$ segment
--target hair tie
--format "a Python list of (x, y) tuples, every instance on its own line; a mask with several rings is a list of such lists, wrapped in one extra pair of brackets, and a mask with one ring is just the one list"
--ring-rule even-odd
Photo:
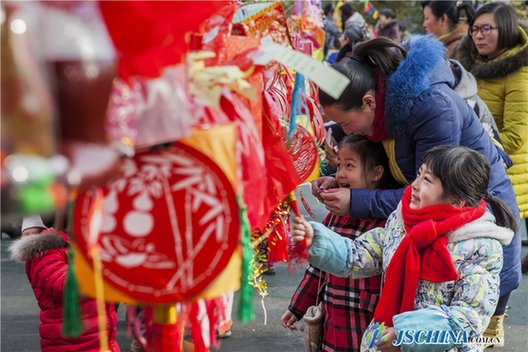
[(483, 199), (487, 201), (492, 199), (494, 196), (488, 191), (486, 194), (485, 198)]
[(456, 6), (459, 10), (460, 8), (461, 10), (463, 3), (462, 1), (458, 1), (457, 3), (456, 1)]
[(360, 61), (360, 58), (357, 56), (353, 54), (349, 56), (349, 58), (358, 62), (358, 63), (362, 63)]

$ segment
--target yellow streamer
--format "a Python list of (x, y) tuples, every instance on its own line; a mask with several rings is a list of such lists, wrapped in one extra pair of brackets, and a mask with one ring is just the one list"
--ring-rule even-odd
[(102, 271), (102, 263), (100, 255), (100, 246), (94, 246), (90, 252), (92, 258), (94, 269), (94, 273), (96, 293), (96, 300), (98, 316), (99, 335), (100, 345), (100, 352), (111, 352), (108, 348), (108, 338), (106, 328), (106, 314), (104, 296), (103, 280)]

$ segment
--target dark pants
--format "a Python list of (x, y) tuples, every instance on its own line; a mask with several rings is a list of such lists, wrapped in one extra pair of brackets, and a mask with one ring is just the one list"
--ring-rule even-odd
[(494, 315), (495, 316), (503, 315), (505, 313), (507, 304), (510, 294), (511, 293), (507, 293), (506, 295), (500, 296)]

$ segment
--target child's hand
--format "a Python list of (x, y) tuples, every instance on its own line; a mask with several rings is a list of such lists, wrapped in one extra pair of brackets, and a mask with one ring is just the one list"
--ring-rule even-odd
[(290, 310), (287, 310), (281, 318), (281, 322), (284, 328), (291, 328), (289, 329), (293, 331), (298, 329), (297, 328), (294, 324), (298, 319), (292, 313)]
[(333, 188), (337, 188), (338, 186), (336, 181), (334, 177), (326, 176), (328, 177), (321, 177), (313, 181), (311, 181), (311, 189), (313, 196), (319, 200), (320, 202), (324, 202), (323, 198), (321, 196), (321, 191)]
[(307, 247), (310, 247), (313, 241), (314, 233), (313, 227), (306, 221), (302, 215), (298, 217), (297, 216), (293, 217), (294, 224), (292, 229), (291, 236), (292, 241), (294, 244), (301, 241), (306, 238), (306, 243)]
[(399, 346), (395, 346), (391, 343), (397, 338), (394, 327), (389, 327), (391, 328), (384, 329), (382, 333), (383, 336), (381, 342), (376, 346), (377, 350), (384, 352), (391, 352), (400, 351), (400, 347)]

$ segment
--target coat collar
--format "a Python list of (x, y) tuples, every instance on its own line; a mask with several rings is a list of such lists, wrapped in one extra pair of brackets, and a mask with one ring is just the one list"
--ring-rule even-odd
[(484, 62), (480, 61), (480, 57), (469, 36), (465, 35), (461, 41), (458, 54), (460, 63), (478, 79), (490, 79), (503, 77), (521, 70), (524, 66), (528, 66), (528, 25), (521, 22), (519, 24), (521, 37), (520, 41), (516, 47), (510, 50), (498, 58), (488, 62)]
[(438, 64), (443, 61), (450, 75), (451, 83), (454, 84), (454, 79), (447, 63), (445, 60), (446, 49), (442, 42), (430, 35), (425, 36), (413, 35), (405, 45), (408, 50), (406, 57), (400, 64), (395, 72), (388, 77), (387, 82), (387, 87), (385, 99), (385, 122), (387, 133), (389, 137), (396, 140), (405, 136), (407, 128), (410, 112), (416, 98), (434, 83), (440, 83), (438, 74), (442, 75), (443, 71), (438, 69)]
[(45, 253), (46, 252), (53, 249), (63, 248), (67, 246), (67, 241), (63, 235), (52, 232), (46, 232), (48, 233), (37, 234), (25, 236), (17, 240), (8, 248), (11, 253), (11, 258), (18, 262), (25, 262)]
[[(501, 227), (495, 224), (496, 219), (492, 213), (488, 210), (486, 210), (482, 217), (464, 225), (446, 234), (448, 243), (453, 243), (476, 238), (489, 238), (494, 239), (507, 246), (512, 240), (514, 233), (511, 229)], [(402, 203), (400, 202), (396, 210), (397, 214), (397, 224), (401, 229), (405, 229), (402, 213)]]
[(445, 38), (442, 41), (446, 47), (455, 42), (461, 40), (462, 37), (466, 34), (467, 34), (468, 29), (468, 25), (464, 23), (463, 23), (461, 24), (460, 24)]

